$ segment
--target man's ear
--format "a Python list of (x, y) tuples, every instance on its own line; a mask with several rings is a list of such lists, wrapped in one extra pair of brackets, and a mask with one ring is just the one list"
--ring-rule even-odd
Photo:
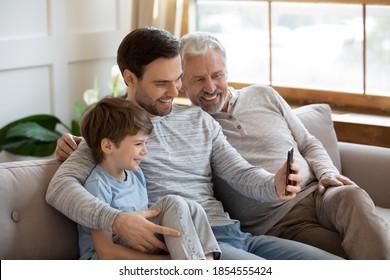
[(137, 78), (134, 73), (127, 69), (125, 69), (123, 73), (123, 77), (124, 81), (127, 85), (128, 87), (132, 87), (136, 86)]
[(112, 151), (112, 146), (113, 144), (110, 139), (106, 138), (105, 138), (101, 140), (101, 148), (103, 152), (103, 153), (108, 154), (110, 154)]

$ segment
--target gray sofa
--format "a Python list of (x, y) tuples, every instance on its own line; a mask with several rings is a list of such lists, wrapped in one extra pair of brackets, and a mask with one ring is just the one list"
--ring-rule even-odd
[[(78, 259), (78, 244), (76, 224), (48, 205), (45, 201), (45, 195), (48, 184), (56, 170), (60, 166), (60, 162), (53, 160), (31, 160), (0, 163), (0, 259)], [(311, 133), (321, 140), (331, 156), (336, 166), (341, 169), (343, 174), (351, 178), (367, 191), (374, 201), (381, 215), (390, 223), (390, 149), (378, 147), (346, 143), (338, 143), (333, 128), (330, 107), (324, 104), (316, 104), (301, 107), (296, 109), (296, 113)]]

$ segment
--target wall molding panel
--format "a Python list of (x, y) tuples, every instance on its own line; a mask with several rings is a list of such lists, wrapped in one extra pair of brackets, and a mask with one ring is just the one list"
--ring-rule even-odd
[(2, 101), (0, 105), (0, 127), (12, 121), (32, 114), (47, 113), (55, 115), (65, 123), (70, 124), (74, 111), (75, 100), (82, 101), (82, 95), (85, 90), (93, 87), (95, 77), (103, 95), (109, 94), (108, 82), (111, 66), (116, 64), (116, 52), (119, 44), (123, 38), (131, 29), (132, 0), (18, 0), (6, 1), (0, 0), (0, 97)]
[[(1, 112), (0, 126), (19, 118), (40, 112), (54, 114), (65, 122), (70, 122), (73, 116), (73, 105), (76, 100), (81, 100), (84, 90), (93, 86), (95, 76), (102, 76), (105, 72), (108, 80), (111, 66), (116, 63), (116, 50), (121, 40), (131, 29), (131, 17), (132, 1), (122, 0), (14, 0), (0, 2), (0, 81), (6, 81), (0, 83)], [(98, 81), (103, 93), (107, 94), (108, 89), (107, 80)], [(71, 66), (86, 61), (88, 66), (79, 68)], [(31, 105), (25, 108), (20, 105), (25, 98)], [(48, 98), (47, 102), (42, 102), (42, 93)], [(26, 73), (35, 78), (26, 78)], [(71, 73), (78, 70), (83, 68), (82, 72)]]

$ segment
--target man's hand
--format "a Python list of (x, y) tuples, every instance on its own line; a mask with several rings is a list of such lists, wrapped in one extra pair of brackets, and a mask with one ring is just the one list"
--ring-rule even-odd
[[(299, 173), (299, 167), (293, 163), (290, 165), (290, 169), (294, 172), (291, 174), (287, 174), (287, 160), (284, 165), (279, 169), (275, 175), (275, 184), (276, 192), (278, 197), (284, 200), (289, 200), (295, 197), (297, 193), (301, 191), (300, 183), (301, 183), (303, 178), (302, 177)], [(289, 180), (294, 181), (296, 185), (287, 185), (286, 187), (286, 176), (288, 176)], [(290, 193), (287, 197), (285, 194), (286, 190)]]
[(319, 181), (318, 188), (318, 190), (320, 194), (324, 194), (328, 188), (346, 185), (356, 185), (355, 183), (348, 178), (342, 175), (331, 173), (326, 173), (321, 176), (321, 177)]
[(180, 237), (180, 232), (171, 228), (160, 226), (149, 221), (147, 218), (155, 217), (159, 215), (161, 210), (159, 209), (153, 209), (153, 210), (129, 212), (122, 212), (118, 214), (113, 223), (113, 231), (116, 233), (132, 248), (142, 252), (147, 252), (156, 249), (160, 249), (168, 251), (166, 245), (155, 236), (155, 233), (177, 237)]
[(57, 141), (57, 145), (55, 151), (56, 158), (61, 161), (65, 161), (70, 155), (75, 150), (82, 139), (82, 137), (77, 137), (72, 135), (68, 133), (64, 133), (61, 138), (60, 137)]

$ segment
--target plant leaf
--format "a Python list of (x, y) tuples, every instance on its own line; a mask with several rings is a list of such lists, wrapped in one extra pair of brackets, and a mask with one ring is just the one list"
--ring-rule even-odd
[(18, 155), (27, 156), (44, 157), (52, 155), (54, 153), (56, 146), (57, 142), (43, 142), (32, 139), (25, 139), (13, 142), (2, 145), (1, 148), (13, 154)]
[(47, 142), (57, 141), (57, 139), (61, 137), (61, 134), (55, 131), (51, 131), (37, 123), (33, 122), (28, 122), (24, 123), (20, 123), (9, 129), (6, 136), (8, 138), (15, 138), (19, 137), (38, 140), (38, 141)]
[(76, 136), (80, 136), (81, 135), (80, 130), (80, 126), (79, 121), (75, 120), (72, 120), (71, 127), (71, 131), (72, 135)]
[(55, 130), (56, 125), (62, 123), (58, 118), (51, 115), (43, 114), (39, 115), (34, 115), (23, 118), (10, 123), (0, 129), (0, 151), (4, 149), (11, 153), (19, 155), (40, 156), (47, 156), (52, 154), (55, 150), (57, 139), (61, 137), (61, 134)]
[(34, 122), (39, 124), (43, 127), (49, 130), (54, 131), (57, 124), (61, 123), (61, 122), (57, 117), (50, 115), (45, 114), (41, 114), (39, 115), (34, 115), (23, 118), (10, 123), (6, 125), (2, 128), (0, 130), (0, 145), (6, 141), (7, 134), (8, 130), (17, 125), (20, 123), (30, 122)]
[(74, 109), (76, 121), (80, 121), (82, 113), (83, 113), (87, 106), (82, 103), (78, 101), (76, 101), (75, 104)]

